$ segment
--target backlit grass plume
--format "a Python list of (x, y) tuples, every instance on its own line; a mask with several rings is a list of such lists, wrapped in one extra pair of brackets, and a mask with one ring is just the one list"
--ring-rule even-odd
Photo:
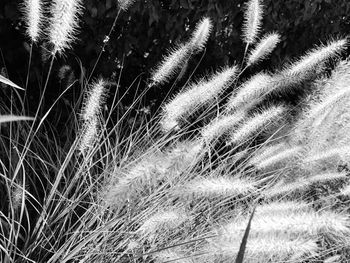
[(214, 120), (204, 127), (203, 128), (201, 132), (202, 136), (202, 137), (206, 143), (209, 143), (215, 140), (220, 139), (221, 136), (229, 134), (234, 128), (238, 126), (240, 122), (244, 119), (245, 115), (240, 113), (236, 113), (234, 114), (225, 116), (221, 116), (218, 118)]
[(263, 60), (269, 56), (275, 48), (280, 41), (280, 35), (276, 33), (271, 33), (264, 36), (253, 50), (249, 53), (247, 61), (247, 65), (249, 66), (257, 63), (262, 60)]
[(42, 0), (24, 0), (23, 4), (22, 9), (24, 13), (24, 19), (26, 26), (26, 30), (27, 34), (33, 43), (37, 42), (42, 35), (43, 32), (42, 25), (44, 17), (43, 5)]
[(118, 5), (121, 10), (125, 11), (136, 1), (134, 0), (118, 0)]
[(244, 143), (253, 137), (260, 133), (264, 133), (262, 132), (268, 130), (271, 125), (279, 121), (282, 116), (285, 112), (285, 108), (282, 106), (273, 106), (249, 118), (238, 128), (232, 133), (230, 137), (229, 144), (238, 145)]
[(65, 50), (69, 48), (76, 38), (77, 31), (79, 26), (79, 19), (78, 17), (82, 10), (81, 0), (53, 0), (51, 4), (50, 12), (51, 16), (49, 20), (49, 25), (47, 34), (49, 42), (52, 46), (52, 50), (51, 51), (52, 55), (58, 54), (62, 54)]
[(204, 48), (207, 41), (212, 28), (212, 24), (209, 18), (203, 18), (197, 25), (192, 35), (191, 39), (183, 44), (181, 44), (169, 51), (167, 55), (163, 59), (163, 60), (156, 68), (153, 72), (150, 79), (151, 83), (150, 86), (156, 85), (160, 85), (164, 84), (168, 82), (178, 74), (183, 66), (190, 58), (194, 54), (200, 51)]
[(190, 45), (194, 48), (194, 52), (198, 52), (202, 50), (205, 46), (213, 27), (211, 20), (209, 18), (205, 17), (196, 25), (196, 28), (192, 35), (191, 39), (190, 40)]
[(287, 68), (286, 72), (293, 75), (301, 75), (306, 74), (312, 71), (320, 65), (330, 59), (334, 58), (338, 56), (343, 52), (344, 52), (347, 47), (348, 43), (348, 39), (339, 39), (341, 40), (330, 41), (327, 45), (318, 47), (310, 51), (304, 56), (294, 63), (288, 68)]
[(197, 110), (201, 107), (208, 106), (220, 97), (224, 90), (232, 84), (237, 74), (237, 68), (234, 66), (219, 71), (208, 80), (202, 80), (195, 84), (192, 84), (189, 88), (175, 96), (169, 103), (164, 106), (163, 113), (163, 117), (161, 121), (161, 126), (164, 131), (169, 131), (178, 129), (181, 127), (181, 123), (186, 123), (186, 119)]
[(179, 195), (183, 197), (194, 198), (202, 198), (229, 197), (233, 197), (239, 195), (245, 195), (255, 190), (255, 183), (249, 180), (237, 178), (230, 178), (218, 177), (216, 178), (206, 178), (196, 179), (192, 181), (187, 182), (186, 185), (180, 187), (179, 191)]
[(107, 94), (106, 83), (103, 79), (99, 79), (90, 85), (90, 89), (85, 97), (85, 99), (83, 103), (83, 108), (81, 113), (81, 117), (83, 121), (87, 121), (91, 120), (100, 116), (100, 114), (101, 108), (105, 100)]
[(239, 88), (237, 92), (230, 97), (226, 105), (226, 110), (230, 112), (232, 111), (243, 110), (248, 109), (253, 106), (263, 98), (265, 94), (267, 94), (270, 90), (272, 85), (271, 83), (273, 78), (269, 74), (265, 73), (258, 73), (242, 84)]
[(253, 44), (256, 40), (261, 27), (261, 23), (263, 11), (263, 6), (262, 8), (261, 0), (249, 0), (246, 5), (246, 9), (244, 13), (243, 35), (243, 39), (246, 44), (249, 45)]

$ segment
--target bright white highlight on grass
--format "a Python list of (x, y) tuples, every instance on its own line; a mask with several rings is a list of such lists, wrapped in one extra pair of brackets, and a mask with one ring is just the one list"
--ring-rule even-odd
[(27, 34), (31, 39), (33, 42), (37, 42), (39, 39), (42, 33), (42, 27), (41, 29), (43, 18), (43, 12), (42, 1), (40, 0), (24, 0), (23, 7), (24, 14), (25, 18), (26, 28)]
[(262, 13), (263, 15), (262, 5), (260, 0), (251, 0), (246, 4), (246, 9), (244, 14), (243, 35), (243, 39), (246, 44), (253, 44), (256, 40), (261, 27)]
[(78, 16), (82, 9), (81, 0), (53, 0), (50, 8), (51, 17), (49, 21), (48, 38), (50, 43), (53, 47), (52, 54), (54, 55), (57, 53), (61, 54), (66, 49), (70, 48), (71, 44), (75, 40), (79, 24)]
[(250, 53), (247, 60), (248, 61), (247, 65), (249, 66), (257, 63), (262, 60), (263, 60), (269, 56), (275, 48), (280, 41), (280, 35), (276, 33), (271, 33), (264, 36), (257, 45)]

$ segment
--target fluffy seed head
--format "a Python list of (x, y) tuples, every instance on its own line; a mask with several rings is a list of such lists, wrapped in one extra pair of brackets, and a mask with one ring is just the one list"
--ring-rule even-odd
[(193, 47), (196, 52), (203, 50), (208, 39), (213, 26), (211, 20), (208, 18), (206, 17), (202, 19), (201, 20), (196, 26), (196, 28), (194, 31), (190, 40), (190, 43)]
[[(278, 236), (272, 236), (274, 235), (266, 237), (249, 237), (246, 246), (244, 258), (244, 262), (251, 263), (282, 262), (301, 262), (302, 258), (306, 258), (310, 255), (315, 254), (318, 248), (316, 239), (305, 238), (289, 239), (288, 237)], [(210, 248), (207, 249), (209, 253), (217, 254), (219, 261), (209, 261), (211, 262), (234, 262), (235, 259), (240, 248), (240, 244), (241, 240), (236, 235), (236, 238), (228, 239), (223, 238), (212, 244)], [(212, 251), (213, 249), (217, 248), (216, 251)]]
[(52, 46), (52, 55), (55, 55), (57, 53), (63, 53), (64, 50), (70, 47), (71, 43), (75, 40), (75, 36), (77, 32), (79, 21), (78, 16), (82, 9), (81, 0), (53, 0), (51, 7), (51, 17), (49, 21), (48, 35), (49, 41)]
[(147, 236), (152, 237), (155, 233), (155, 232), (171, 230), (175, 229), (185, 222), (190, 220), (190, 218), (183, 212), (185, 211), (180, 211), (179, 209), (173, 208), (175, 209), (170, 209), (156, 213), (146, 220), (141, 226), (138, 230), (138, 232), (142, 234), (143, 236)]
[(225, 89), (231, 85), (235, 78), (237, 73), (237, 67), (231, 67), (220, 71), (212, 76), (208, 81), (203, 80), (196, 84), (191, 85), (188, 89), (176, 95), (174, 99), (165, 105), (163, 112), (163, 118), (161, 122), (162, 129), (167, 132), (173, 129), (179, 129), (181, 121), (183, 121), (201, 107), (211, 105), (209, 104), (219, 98), (222, 93)]
[(24, 0), (22, 10), (23, 8), (24, 15), (24, 19), (26, 26), (26, 31), (32, 42), (37, 42), (39, 39), (42, 33), (42, 29), (41, 29), (43, 18), (43, 8), (42, 1), (40, 0)]
[(244, 114), (237, 113), (233, 115), (223, 116), (222, 116), (217, 119), (216, 119), (207, 125), (203, 128), (201, 133), (203, 138), (205, 142), (209, 143), (215, 140), (220, 138), (223, 135), (228, 133), (234, 129), (244, 117)]
[(97, 118), (94, 118), (84, 123), (84, 125), (82, 129), (82, 133), (80, 138), (79, 149), (80, 153), (84, 154), (85, 153), (91, 149), (94, 145), (98, 136), (99, 130), (99, 123)]
[(303, 149), (301, 146), (294, 146), (296, 147), (289, 148), (282, 151), (278, 152), (272, 156), (266, 159), (261, 161), (255, 165), (257, 169), (262, 170), (270, 169), (280, 165), (285, 166), (286, 163), (299, 155)]
[(271, 88), (270, 82), (272, 81), (272, 77), (268, 74), (264, 73), (258, 73), (251, 78), (243, 84), (236, 94), (234, 94), (229, 100), (226, 106), (227, 111), (248, 109), (252, 106), (260, 101), (263, 97)]
[(120, 9), (124, 11), (125, 11), (136, 1), (134, 0), (118, 0), (118, 4)]
[(83, 108), (81, 116), (82, 116), (82, 120), (87, 121), (96, 118), (100, 115), (101, 106), (103, 103), (106, 96), (106, 84), (104, 80), (100, 79), (99, 80), (92, 84), (90, 90), (87, 95), (83, 104)]
[(255, 64), (260, 61), (263, 60), (269, 56), (275, 48), (280, 41), (280, 35), (276, 33), (271, 33), (264, 36), (257, 45), (250, 53), (248, 57), (248, 61), (247, 65), (249, 66)]
[(330, 42), (325, 46), (316, 48), (312, 50), (298, 61), (290, 66), (287, 70), (288, 73), (294, 75), (302, 75), (307, 73), (315, 69), (319, 65), (332, 58), (337, 57), (341, 53), (347, 48), (347, 39), (342, 39), (335, 41)]
[(164, 57), (162, 62), (158, 65), (156, 69), (154, 70), (150, 79), (151, 81), (151, 85), (160, 85), (164, 84), (168, 82), (178, 73), (185, 62), (190, 58), (191, 54), (191, 48), (189, 44), (180, 45), (169, 52), (167, 56)]
[(281, 117), (285, 110), (283, 106), (274, 106), (258, 114), (256, 114), (249, 119), (231, 135), (230, 143), (233, 144), (238, 145), (243, 143), (250, 139), (251, 137), (260, 132), (265, 130), (267, 128), (274, 122)]
[(217, 178), (203, 178), (194, 180), (189, 182), (184, 186), (180, 188), (179, 194), (184, 197), (192, 197), (199, 198), (203, 197), (212, 198), (219, 197), (236, 196), (242, 194), (246, 194), (253, 191), (255, 188), (254, 182), (246, 180), (237, 178), (227, 178), (219, 177)]
[(244, 14), (243, 35), (243, 41), (247, 44), (253, 44), (257, 38), (261, 27), (261, 23), (263, 11), (263, 6), (262, 8), (261, 0), (251, 0), (246, 4), (246, 9)]

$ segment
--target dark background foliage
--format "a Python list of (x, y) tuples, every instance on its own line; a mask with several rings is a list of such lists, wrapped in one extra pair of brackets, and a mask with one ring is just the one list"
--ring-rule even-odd
[[(102, 76), (113, 81), (117, 79), (121, 70), (123, 70), (119, 89), (120, 95), (136, 80), (123, 102), (124, 106), (130, 104), (138, 86), (138, 93), (143, 90), (150, 72), (161, 59), (169, 47), (188, 38), (196, 23), (204, 16), (210, 16), (215, 26), (208, 43), (205, 55), (196, 56), (189, 66), (189, 73), (201, 61), (196, 73), (202, 76), (218, 67), (240, 63), (244, 48), (240, 37), (243, 14), (243, 0), (140, 0), (136, 0), (134, 5), (126, 12), (122, 12), (118, 20), (117, 25), (94, 72), (94, 77)], [(328, 39), (348, 34), (350, 27), (350, 0), (265, 0), (263, 32), (278, 31), (282, 36), (282, 40), (269, 61), (260, 66), (269, 69), (281, 66), (285, 62), (299, 55), (316, 44), (325, 43)], [(82, 16), (81, 31), (73, 49), (55, 61), (54, 72), (46, 98), (49, 102), (56, 98), (64, 88), (57, 75), (62, 65), (70, 65), (78, 79), (82, 69), (90, 73), (106, 36), (118, 11), (116, 0), (84, 0), (85, 9)], [(11, 80), (24, 86), (28, 61), (29, 45), (24, 35), (24, 27), (18, 7), (21, 1), (1, 0), (0, 9), (0, 46), (1, 50), (0, 67), (6, 68)], [(44, 77), (43, 69), (47, 69), (48, 65), (41, 57), (43, 46), (40, 42), (34, 49), (34, 58), (31, 68), (31, 81), (26, 95), (34, 103), (30, 103), (31, 110), (35, 109)], [(168, 86), (150, 89), (143, 105), (157, 105), (169, 90)], [(76, 87), (62, 99), (62, 105), (68, 109), (81, 91)]]

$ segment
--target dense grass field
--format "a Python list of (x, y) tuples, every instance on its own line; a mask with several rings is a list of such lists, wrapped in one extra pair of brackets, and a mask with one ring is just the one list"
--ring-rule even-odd
[[(191, 38), (169, 48), (169, 53), (151, 70), (145, 90), (135, 98), (130, 108), (119, 114), (123, 96), (118, 93), (118, 81), (94, 76), (94, 69), (99, 66), (97, 56), (95, 67), (77, 77), (71, 73), (70, 65), (63, 66), (57, 75), (65, 89), (53, 104), (45, 105), (45, 93), (55, 72), (52, 68), (58, 57), (64, 57), (75, 42), (84, 3), (80, 0), (53, 0), (48, 3), (40, 0), (25, 0), (20, 8), (26, 25), (26, 35), (31, 44), (28, 62), (30, 68), (34, 48), (45, 45), (43, 81), (37, 83), (42, 95), (34, 102), (25, 97), (28, 81), (32, 77), (28, 69), (26, 85), (14, 84), (5, 73), (0, 76), (0, 84), (8, 96), (1, 107), (0, 126), (0, 262), (123, 262), (240, 263), (325, 262), (329, 263), (350, 262), (350, 184), (349, 179), (350, 145), (350, 60), (345, 56), (349, 38), (333, 38), (272, 71), (262, 70), (256, 65), (268, 58), (280, 41), (280, 33), (262, 31), (263, 4), (261, 0), (248, 0), (243, 9), (245, 19), (241, 35), (245, 48), (244, 59), (199, 76), (187, 65), (194, 55), (210, 56), (204, 47), (214, 27), (209, 16), (190, 27)], [(80, 85), (82, 92), (77, 100), (69, 104), (71, 115), (67, 119), (62, 131), (47, 120), (61, 110), (56, 104), (76, 85)], [(161, 108), (149, 118), (142, 98), (151, 89), (167, 89), (168, 93)], [(133, 0), (118, 0), (119, 12), (101, 47), (101, 55), (121, 12), (127, 12)], [(30, 117), (26, 110), (28, 103), (38, 103), (36, 114)], [(191, 71), (190, 78), (184, 81), (185, 71)], [(140, 113), (135, 118), (131, 111)], [(179, 82), (186, 84), (178, 87)]]

